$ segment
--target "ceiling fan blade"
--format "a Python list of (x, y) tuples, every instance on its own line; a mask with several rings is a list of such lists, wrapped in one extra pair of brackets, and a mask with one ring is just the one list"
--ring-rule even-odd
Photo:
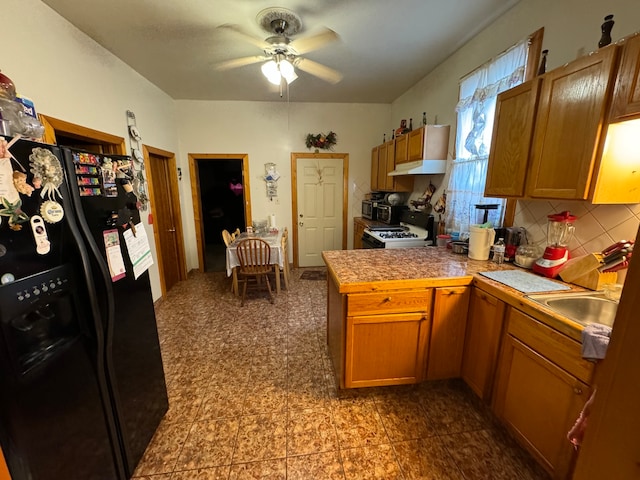
[(335, 84), (341, 81), (343, 77), (341, 73), (331, 68), (314, 61), (299, 57), (294, 64), (302, 70), (332, 84)]
[(216, 64), (214, 68), (217, 70), (222, 71), (228, 70), (252, 64), (260, 62), (268, 59), (270, 57), (262, 56), (251, 56), (247, 57), (243, 57), (234, 59), (227, 60)]
[(338, 40), (339, 38), (338, 34), (332, 30), (325, 27), (320, 33), (310, 36), (297, 39), (291, 42), (290, 46), (300, 54), (304, 54), (311, 51), (316, 50), (331, 42)]
[(233, 32), (238, 36), (242, 38), (249, 43), (254, 45), (263, 50), (270, 47), (270, 44), (263, 39), (256, 37), (249, 33), (243, 30), (239, 25), (231, 24), (224, 24), (217, 27), (219, 29), (229, 30)]

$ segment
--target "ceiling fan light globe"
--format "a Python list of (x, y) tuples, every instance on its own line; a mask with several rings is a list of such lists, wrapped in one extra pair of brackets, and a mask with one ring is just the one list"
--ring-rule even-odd
[(287, 60), (281, 60), (279, 64), (279, 68), (281, 73), (285, 78), (290, 75), (294, 74), (294, 68), (292, 64)]
[(262, 65), (261, 69), (263, 74), (271, 84), (278, 85), (281, 83), (281, 75), (277, 65), (275, 61), (271, 60)]
[(297, 73), (296, 75), (295, 71), (292, 71), (291, 74), (287, 75), (282, 74), (283, 78), (286, 80), (287, 84), (290, 84), (298, 78)]

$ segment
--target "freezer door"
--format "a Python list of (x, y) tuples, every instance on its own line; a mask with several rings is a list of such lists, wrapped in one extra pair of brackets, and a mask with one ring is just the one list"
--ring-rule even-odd
[[(95, 286), (95, 298), (104, 327), (105, 347), (105, 364), (117, 423), (120, 430), (121, 440), (127, 474), (132, 475), (146, 448), (168, 408), (168, 400), (148, 271), (135, 279), (123, 232), (140, 222), (140, 215), (137, 208), (137, 197), (124, 186), (128, 185), (129, 177), (116, 177), (110, 191), (103, 190), (99, 195), (81, 195), (83, 187), (70, 185), (71, 195), (79, 220), (79, 224), (88, 249), (92, 254), (91, 264), (92, 282)], [(107, 264), (104, 231), (114, 229), (118, 231), (119, 244), (126, 272), (125, 276), (113, 281)], [(76, 169), (80, 155), (79, 150), (64, 149), (65, 165), (71, 176)], [(126, 161), (128, 157), (108, 157), (92, 154), (99, 166), (105, 162)]]
[[(87, 334), (88, 326), (84, 324), (85, 315), (77, 295), (77, 285), (71, 266), (65, 265), (2, 287), (0, 291), (0, 302), (3, 306), (0, 317), (0, 438), (12, 478), (52, 480), (122, 478), (117, 470), (116, 446), (112, 444), (109, 422), (104, 412), (105, 399), (95, 369), (93, 354), (93, 339)], [(23, 292), (40, 290), (36, 299), (21, 299)], [(48, 286), (42, 293), (42, 285)]]

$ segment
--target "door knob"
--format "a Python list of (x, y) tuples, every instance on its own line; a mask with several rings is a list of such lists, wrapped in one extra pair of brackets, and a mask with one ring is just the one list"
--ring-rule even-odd
[(303, 222), (299, 222), (299, 226), (302, 227), (303, 227), (304, 223)]
[(172, 229), (168, 229), (168, 232), (176, 232), (176, 229), (174, 228), (170, 228)]

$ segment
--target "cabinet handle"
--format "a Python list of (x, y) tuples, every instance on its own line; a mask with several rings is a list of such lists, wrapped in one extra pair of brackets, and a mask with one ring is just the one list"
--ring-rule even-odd
[(383, 299), (383, 303), (385, 302), (389, 302), (391, 301), (391, 297), (386, 297)]
[(582, 395), (583, 391), (582, 389), (578, 387), (574, 387), (574, 389), (573, 390), (576, 395)]

